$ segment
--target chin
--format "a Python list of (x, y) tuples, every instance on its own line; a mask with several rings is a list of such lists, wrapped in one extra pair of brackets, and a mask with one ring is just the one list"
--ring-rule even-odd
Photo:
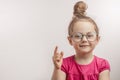
[(79, 52), (82, 53), (88, 53), (92, 52), (92, 49), (88, 48), (79, 48)]
[(80, 52), (86, 54), (91, 53), (91, 51), (82, 51)]

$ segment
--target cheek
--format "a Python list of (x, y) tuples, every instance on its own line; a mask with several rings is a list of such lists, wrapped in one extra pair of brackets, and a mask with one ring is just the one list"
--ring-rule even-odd
[(72, 44), (73, 47), (75, 48), (79, 48), (80, 43), (79, 42), (77, 43), (73, 41)]
[(95, 47), (97, 44), (96, 40), (95, 42), (91, 42), (90, 45), (93, 47)]

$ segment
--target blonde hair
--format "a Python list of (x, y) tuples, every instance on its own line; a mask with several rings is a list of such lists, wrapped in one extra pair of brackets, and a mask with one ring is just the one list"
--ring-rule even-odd
[(74, 9), (72, 21), (70, 23), (68, 29), (68, 34), (70, 37), (73, 31), (74, 24), (79, 21), (87, 21), (91, 23), (95, 26), (95, 30), (97, 34), (98, 37), (99, 33), (99, 30), (97, 25), (93, 19), (87, 16), (86, 17), (86, 12), (87, 6), (85, 2), (81, 1), (77, 2), (74, 6)]

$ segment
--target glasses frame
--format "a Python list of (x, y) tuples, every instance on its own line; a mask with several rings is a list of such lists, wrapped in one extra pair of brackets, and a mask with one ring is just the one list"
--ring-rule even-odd
[[(71, 35), (70, 36), (74, 42), (78, 42), (82, 41), (84, 36), (86, 37), (87, 41), (88, 41), (92, 42), (96, 40), (97, 36), (97, 33), (95, 32), (89, 32), (86, 34), (84, 34), (80, 32), (76, 32), (74, 33)], [(73, 35), (75, 34), (78, 33), (82, 35), (81, 39), (79, 41), (75, 41), (73, 38)], [(94, 33), (96, 37), (95, 38), (94, 40), (89, 40), (87, 36), (88, 34), (89, 33)]]

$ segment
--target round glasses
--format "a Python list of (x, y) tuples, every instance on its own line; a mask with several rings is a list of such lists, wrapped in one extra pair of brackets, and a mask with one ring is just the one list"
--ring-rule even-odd
[(85, 36), (88, 41), (95, 41), (97, 36), (96, 37), (96, 32), (88, 32), (86, 35), (79, 32), (75, 33), (72, 35), (71, 36), (73, 40), (73, 41), (77, 42), (82, 41), (83, 37)]

